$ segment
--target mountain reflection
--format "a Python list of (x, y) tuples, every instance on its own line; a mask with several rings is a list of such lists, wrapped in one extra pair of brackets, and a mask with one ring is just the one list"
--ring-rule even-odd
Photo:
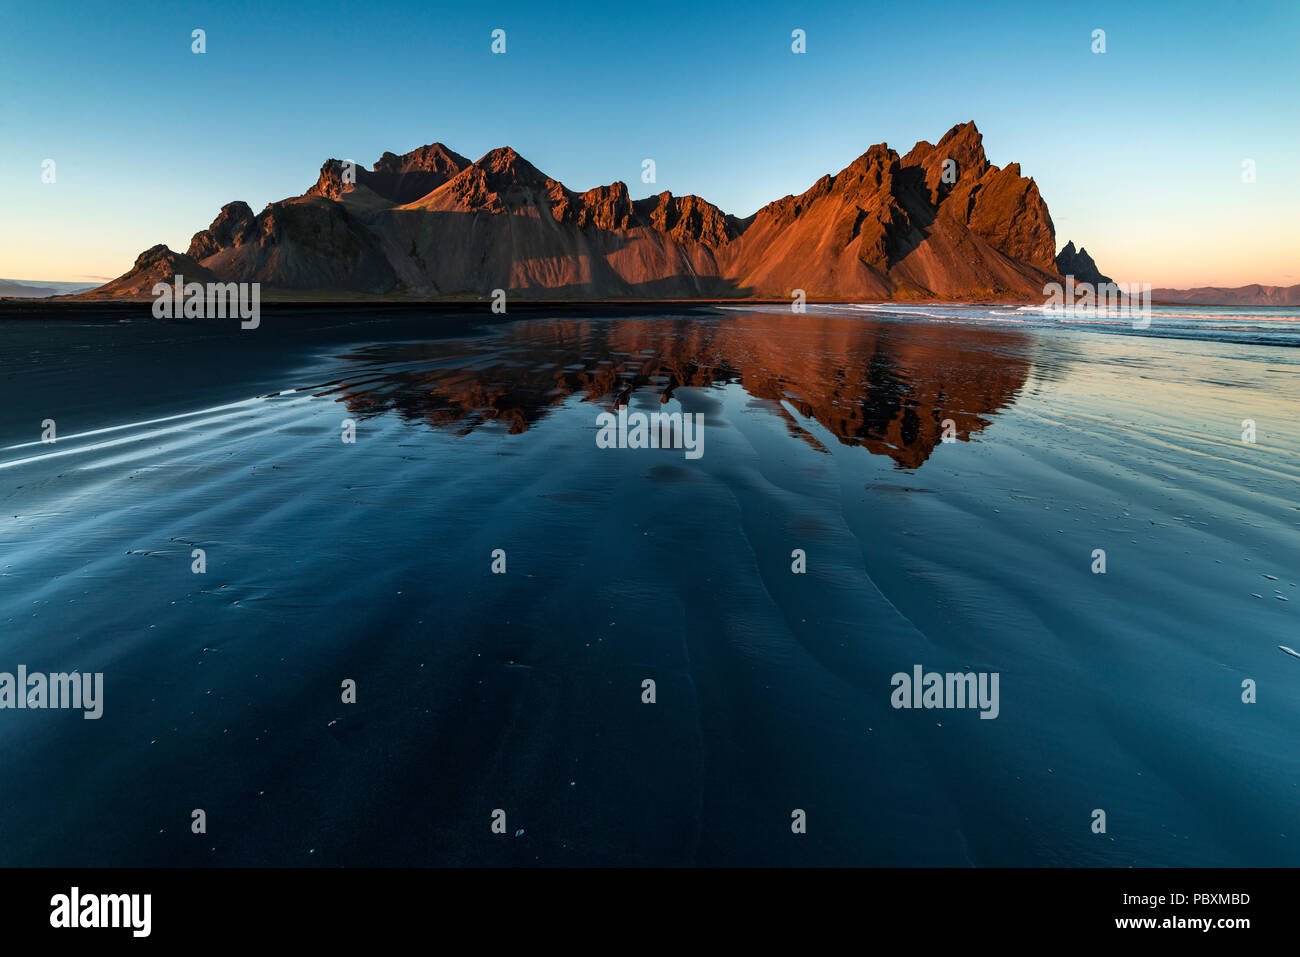
[(465, 434), (490, 421), (517, 435), (574, 395), (609, 409), (646, 390), (667, 401), (678, 388), (737, 384), (785, 420), (791, 434), (825, 452), (824, 444), (789, 411), (817, 422), (840, 442), (891, 457), (899, 467), (918, 468), (941, 441), (944, 419), (952, 419), (960, 441), (986, 428), (990, 416), (1012, 403), (1031, 369), (1030, 336), (1020, 331), (971, 324), (898, 322), (854, 317), (745, 312), (721, 317), (526, 320), (498, 327), (480, 338), (368, 345), (346, 355), (343, 380), (329, 390), (360, 417), (395, 412), (407, 420)]

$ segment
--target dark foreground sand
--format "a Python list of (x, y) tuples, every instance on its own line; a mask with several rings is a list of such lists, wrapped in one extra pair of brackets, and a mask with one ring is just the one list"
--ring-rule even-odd
[[(0, 864), (1299, 864), (1300, 661), (1277, 647), (1300, 645), (1300, 376), (1285, 310), (1258, 320), (1170, 315), (1141, 335), (1112, 325), (1043, 323), (1005, 309), (935, 311), (815, 307), (803, 318), (759, 308), (564, 312), (493, 324), (482, 314), (268, 313), (257, 332), (123, 319), (119, 313), (0, 323), (0, 670), (103, 672), (103, 718), (64, 711), (0, 710)], [(703, 414), (704, 451), (596, 448), (597, 416), (623, 395), (633, 410)], [(924, 670), (999, 673), (999, 714), (891, 707), (892, 675)], [(208, 834), (191, 834), (192, 809), (207, 811)], [(791, 834), (792, 810), (807, 812), (808, 834)], [(40, 443), (42, 420), (55, 419), (59, 441)], [(357, 681), (357, 704), (340, 702), (343, 680)], [(193, 548), (206, 551), (206, 575), (191, 572)], [(1093, 810), (1107, 811), (1107, 834), (1092, 833)], [(496, 808), (506, 811), (508, 834), (491, 833)], [(507, 573), (491, 573), (493, 550), (506, 551)], [(791, 573), (793, 550), (806, 553), (807, 573)], [(1257, 683), (1257, 704), (1242, 703), (1244, 680)], [(1256, 422), (1256, 442), (1242, 442), (1242, 420)], [(656, 703), (642, 703), (644, 680), (656, 681)]]

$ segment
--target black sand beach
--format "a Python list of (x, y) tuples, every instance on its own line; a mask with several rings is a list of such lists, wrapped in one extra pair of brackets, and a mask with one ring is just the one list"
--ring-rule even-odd
[[(1163, 310), (1144, 333), (1104, 321), (1068, 324), (1008, 307), (811, 307), (803, 317), (766, 306), (552, 307), (497, 318), (482, 309), (268, 308), (260, 329), (153, 321), (146, 305), (0, 320), (0, 670), (103, 673), (103, 717), (49, 709), (0, 712), (6, 771), (0, 791), (0, 864), (391, 864), (1296, 865), (1300, 660), (1278, 649), (1300, 645), (1300, 431), (1296, 310)], [(891, 676), (923, 670), (999, 674), (999, 714), (893, 707)], [(703, 414), (704, 450), (597, 448), (597, 417), (623, 399), (630, 411)], [(793, 810), (806, 811), (808, 834), (791, 835)], [(1089, 828), (1097, 808), (1110, 814), (1105, 836)], [(207, 834), (190, 833), (195, 808), (207, 812)], [(507, 835), (490, 831), (494, 810), (506, 811)], [(1242, 703), (1244, 680), (1257, 683), (1258, 702)], [(40, 441), (45, 419), (56, 422), (57, 442)], [(356, 704), (340, 700), (344, 681), (356, 681)]]

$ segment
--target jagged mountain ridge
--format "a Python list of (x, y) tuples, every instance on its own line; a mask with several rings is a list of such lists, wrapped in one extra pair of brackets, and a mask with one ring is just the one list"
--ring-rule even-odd
[(695, 195), (660, 194), (633, 201), (622, 181), (578, 193), (549, 177), (509, 147), (494, 149), (474, 163), (437, 142), (400, 156), (387, 152), (368, 170), (330, 159), (304, 195), (269, 204), (259, 215), (244, 202), (226, 204), (208, 228), (195, 234), (186, 255), (159, 246), (144, 252), (130, 272), (87, 296), (147, 298), (150, 278), (173, 267), (196, 279), (263, 283), (263, 295), (332, 294), (380, 298), (483, 297), (498, 288), (527, 299), (787, 297), (802, 288), (810, 299), (1039, 298), (1044, 283), (1057, 280), (1054, 226), (1038, 188), (1014, 163), (1001, 169), (988, 162), (975, 123), (956, 125), (935, 145), (921, 141), (904, 156), (879, 143), (837, 174), (824, 176), (801, 195), (782, 197), (743, 221)]

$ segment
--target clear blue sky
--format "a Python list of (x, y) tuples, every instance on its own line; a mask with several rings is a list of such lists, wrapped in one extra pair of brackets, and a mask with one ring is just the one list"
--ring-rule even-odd
[[(1050, 4), (961, 2), (808, 4), (594, 3), (69, 3), (8, 0), (0, 11), (0, 277), (52, 280), (116, 276), (157, 241), (182, 250), (227, 201), (243, 198), (254, 208), (305, 191), (328, 156), (371, 163), (382, 153), (440, 141), (472, 159), (507, 144), (575, 190), (623, 179), (636, 197), (663, 189), (698, 194), (740, 216), (835, 171), (879, 141), (905, 152), (918, 138), (934, 141), (957, 121), (976, 120), (992, 163), (1017, 162), (1036, 179), (1056, 221), (1059, 242), (1080, 241), (1114, 278), (1158, 285), (1300, 283), (1300, 3), (1290, 0), (1244, 4), (1197, 2)], [(507, 30), (507, 54), (490, 54), (490, 31)], [(658, 184), (639, 182), (644, 157), (657, 160)], [(207, 54), (191, 54), (192, 29), (207, 30)], [(57, 183), (41, 184), (41, 162), (57, 161)], [(790, 52), (795, 27), (807, 32), (807, 54)], [(1107, 53), (1092, 54), (1090, 33), (1106, 30)], [(1241, 183), (1242, 160), (1256, 162), (1257, 182)]]

